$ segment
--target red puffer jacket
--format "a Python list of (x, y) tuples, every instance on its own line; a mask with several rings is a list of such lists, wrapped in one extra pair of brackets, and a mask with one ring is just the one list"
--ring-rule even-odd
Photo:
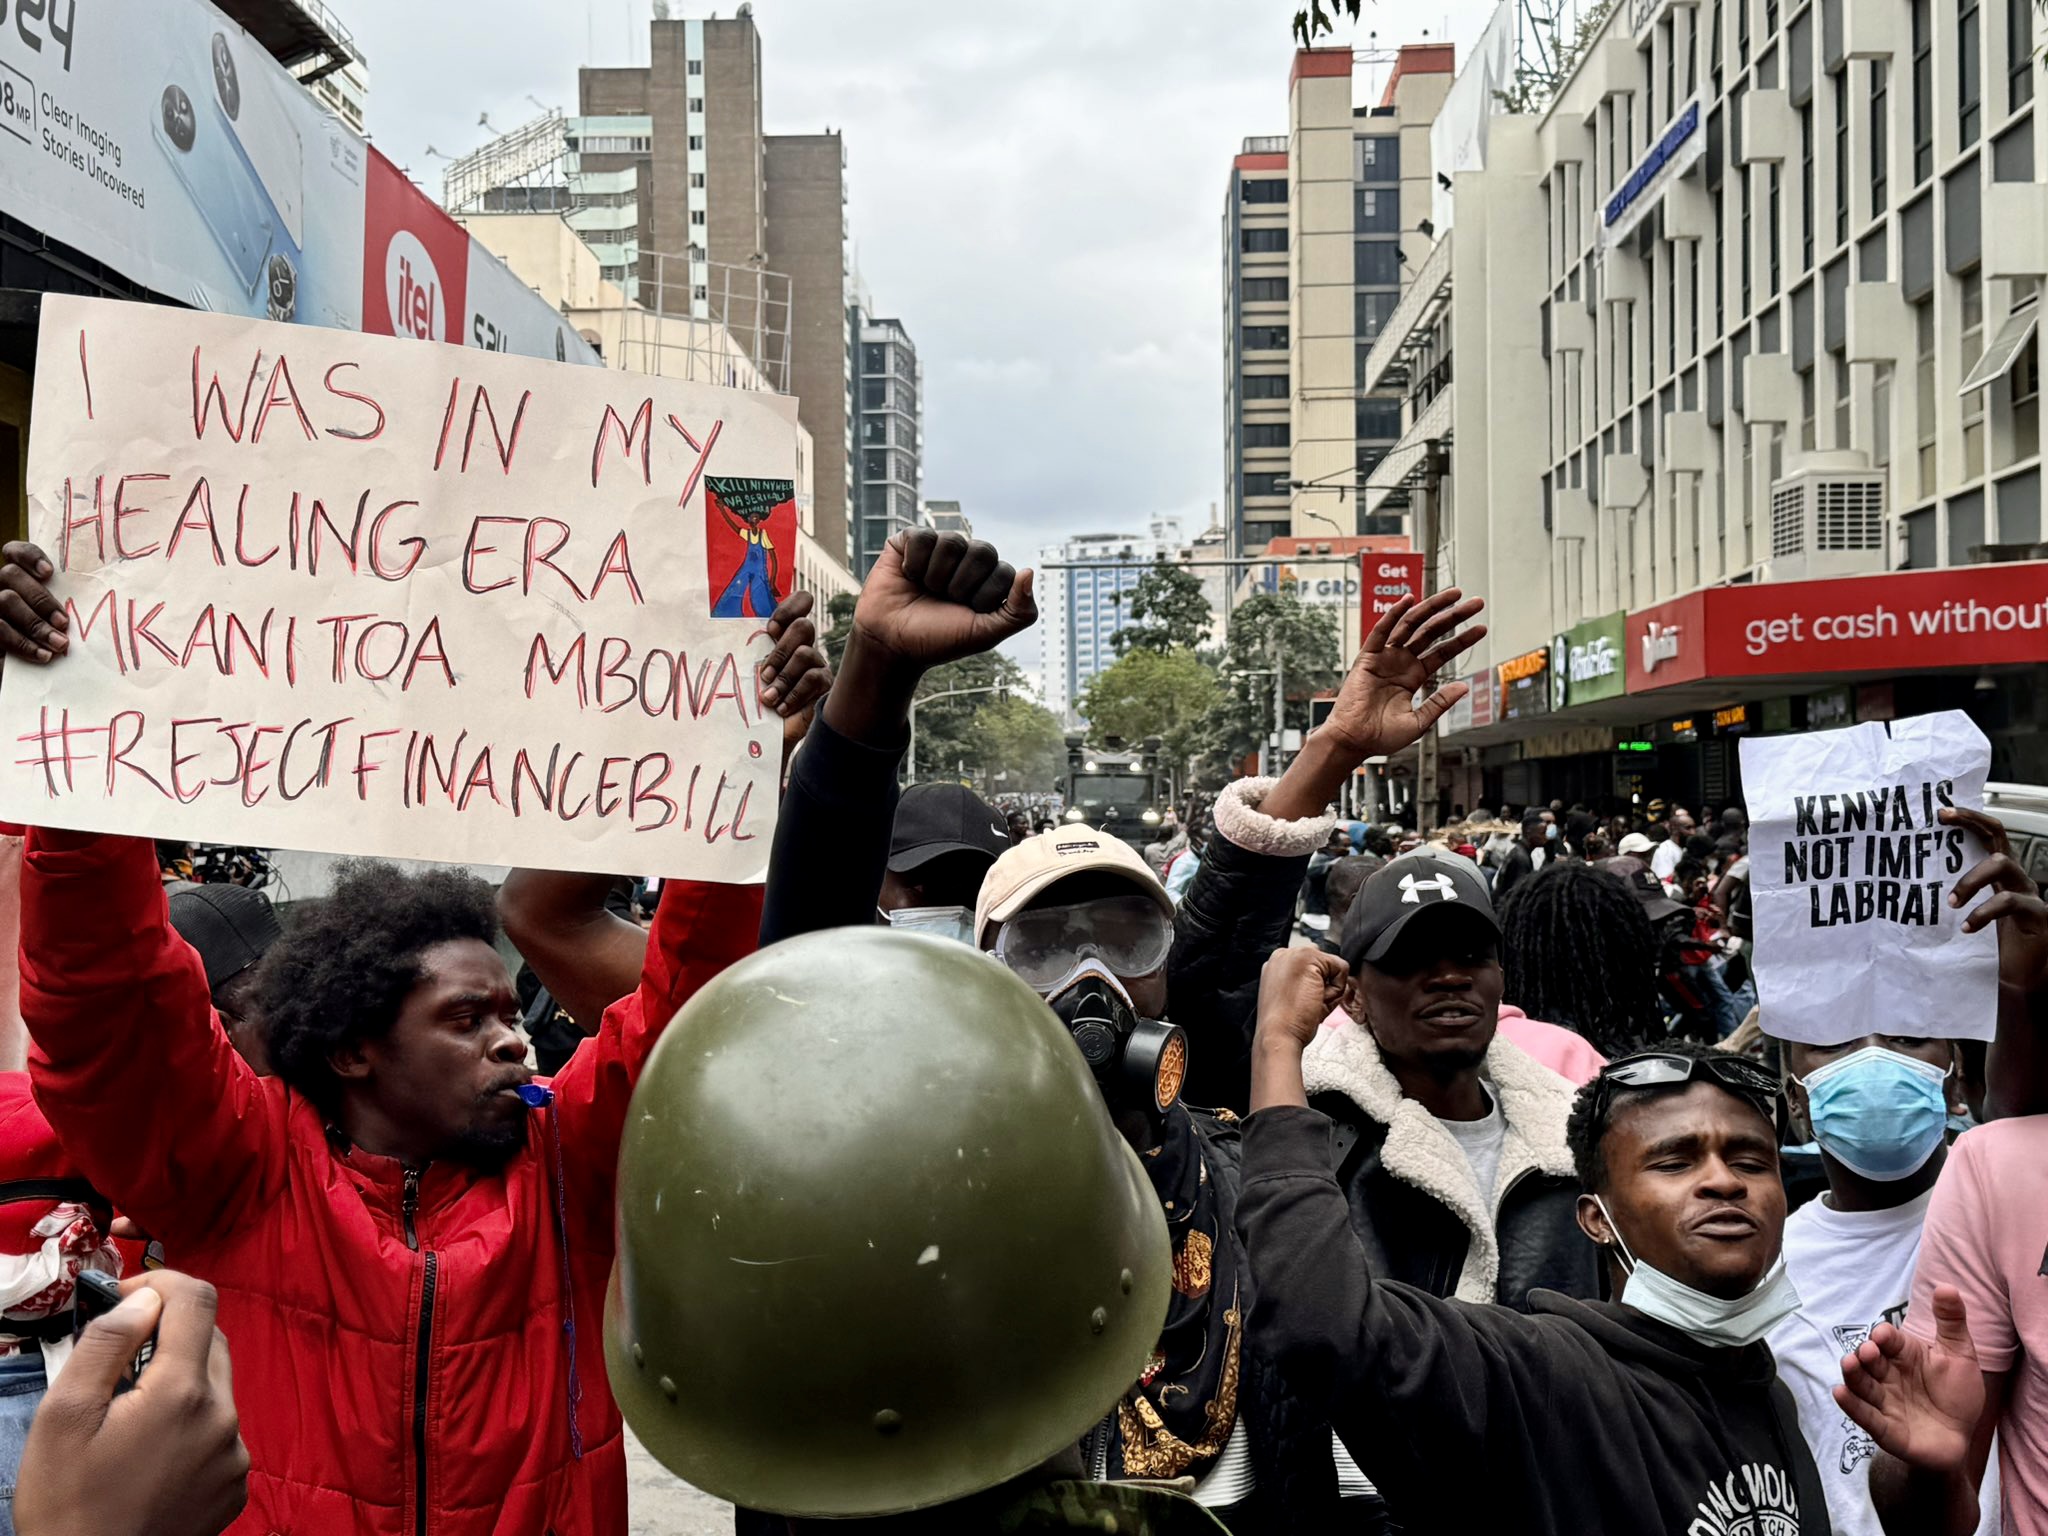
[(395, 1161), (337, 1147), (311, 1103), (245, 1067), (214, 1019), (198, 957), (169, 927), (152, 846), (140, 840), (32, 831), (22, 883), (22, 1011), (35, 1042), (31, 1065), (38, 1101), (91, 1181), (166, 1245), (169, 1261), (217, 1286), (244, 1438), (252, 1458), (248, 1509), (230, 1530), (241, 1536), (623, 1536), (627, 1524), (621, 1419), (607, 1387), (601, 1341), (603, 1297), (612, 1261), (615, 1160), (629, 1095), (646, 1056), (680, 1002), (756, 944), (762, 890), (675, 882), (665, 888), (639, 993), (616, 1003), (555, 1082), (555, 1105), (533, 1115), (526, 1147), (496, 1176), (438, 1163), (411, 1177)]

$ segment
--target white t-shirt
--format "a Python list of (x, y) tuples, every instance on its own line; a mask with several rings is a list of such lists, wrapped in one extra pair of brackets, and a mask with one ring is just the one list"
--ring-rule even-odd
[(1506, 1126), (1498, 1101), (1490, 1098), (1488, 1113), (1479, 1120), (1467, 1121), (1439, 1119), (1439, 1123), (1456, 1141), (1472, 1169), (1476, 1187), (1483, 1202), (1492, 1205)]
[[(1844, 1212), (1827, 1205), (1825, 1196), (1810, 1201), (1789, 1217), (1784, 1234), (1784, 1257), (1802, 1307), (1768, 1336), (1779, 1374), (1797, 1403), (1801, 1429), (1817, 1464), (1836, 1536), (1882, 1536), (1882, 1528), (1868, 1496), (1868, 1476), (1876, 1445), (1843, 1413), (1831, 1391), (1842, 1380), (1840, 1362), (1881, 1321), (1903, 1324), (1932, 1190), (1907, 1204), (1884, 1211)], [(1996, 1536), (2000, 1524), (1996, 1458), (1992, 1459), (1981, 1493), (1980, 1536)]]
[(1667, 838), (1658, 844), (1652, 853), (1650, 862), (1652, 871), (1660, 880), (1669, 882), (1684, 854), (1683, 846)]

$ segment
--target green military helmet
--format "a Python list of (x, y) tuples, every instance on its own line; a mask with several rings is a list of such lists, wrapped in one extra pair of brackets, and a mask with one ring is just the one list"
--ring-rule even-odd
[(688, 1002), (651, 1056), (632, 1099), (620, 1151), (618, 1249), (604, 1328), (609, 1375), (626, 1419), (653, 1454), (686, 1481), (737, 1504), (797, 1517), (877, 1516), (937, 1505), (1015, 1478), (1075, 1442), (1141, 1376), (1168, 1311), (1171, 1258), (1164, 1217), (1138, 1159), (1114, 1127), (1079, 1049), (1044, 1001), (997, 962), (957, 942), (875, 928), (833, 930), (780, 943), (729, 968)]

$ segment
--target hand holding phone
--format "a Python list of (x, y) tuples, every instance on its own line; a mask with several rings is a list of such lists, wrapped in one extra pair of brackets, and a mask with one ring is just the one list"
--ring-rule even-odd
[[(97, 1536), (217, 1536), (245, 1507), (248, 1457), (240, 1439), (226, 1342), (215, 1327), (216, 1295), (210, 1284), (163, 1269), (123, 1282), (118, 1303), (86, 1321), (69, 1359), (37, 1413), (21, 1459), (13, 1512), (16, 1536), (67, 1536), (85, 1530)], [(105, 1300), (104, 1278), (80, 1275), (81, 1306), (97, 1310)]]
[[(75, 1279), (73, 1339), (75, 1345), (93, 1320), (110, 1314), (118, 1309), (123, 1299), (121, 1283), (111, 1276), (95, 1271), (88, 1270), (79, 1272)], [(153, 1335), (143, 1341), (129, 1365), (112, 1388), (116, 1394), (131, 1390), (154, 1354), (156, 1340)]]

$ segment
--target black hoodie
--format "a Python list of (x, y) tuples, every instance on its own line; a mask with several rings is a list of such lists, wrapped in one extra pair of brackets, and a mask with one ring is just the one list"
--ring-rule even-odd
[(1252, 1115), (1244, 1126), (1237, 1224), (1248, 1254), (1254, 1292), (1245, 1346), (1270, 1360), (1290, 1389), (1320, 1408), (1408, 1533), (1515, 1533), (1519, 1536), (1831, 1536), (1824, 1493), (1768, 1347), (1710, 1348), (1621, 1304), (1579, 1302), (1551, 1292), (1533, 1292), (1529, 1312), (1446, 1300), (1410, 1286), (1373, 1280), (1353, 1232), (1350, 1206), (1332, 1171), (1331, 1121), (1312, 1109), (1277, 1106)]

